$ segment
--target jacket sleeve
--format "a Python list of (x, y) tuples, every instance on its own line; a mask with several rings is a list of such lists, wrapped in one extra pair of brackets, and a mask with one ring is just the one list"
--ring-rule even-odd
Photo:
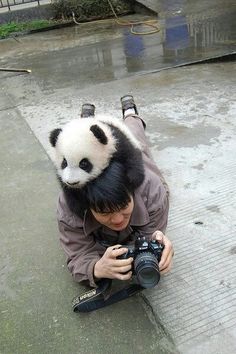
[(95, 287), (97, 286), (94, 279), (93, 273), (94, 267), (96, 263), (101, 257), (105, 250), (106, 249), (96, 242), (95, 241), (93, 235), (85, 235), (83, 227), (83, 220), (71, 213), (68, 207), (63, 198), (59, 197), (58, 205), (57, 210), (57, 217), (60, 236), (60, 242), (63, 249), (67, 257), (67, 264), (68, 268), (72, 275), (75, 281), (79, 282), (84, 281), (89, 281), (90, 286)]
[(161, 232), (165, 233), (167, 226), (168, 219), (169, 205), (169, 196), (166, 191), (166, 190), (162, 184), (159, 185), (159, 186), (155, 188), (155, 193), (152, 194), (152, 197), (149, 197), (149, 202), (148, 209), (150, 220), (149, 226), (151, 230), (152, 233), (158, 230), (163, 231)]

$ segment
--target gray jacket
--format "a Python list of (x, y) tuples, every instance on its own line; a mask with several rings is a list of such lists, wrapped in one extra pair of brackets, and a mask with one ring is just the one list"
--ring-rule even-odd
[(140, 230), (149, 240), (157, 229), (165, 232), (167, 224), (169, 205), (168, 188), (148, 149), (143, 127), (141, 120), (134, 116), (129, 116), (125, 122), (141, 142), (143, 146), (143, 156), (145, 172), (145, 179), (141, 186), (136, 189), (134, 196), (134, 207), (129, 224), (126, 229), (119, 232), (110, 229), (100, 224), (93, 216), (89, 209), (86, 213), (83, 220), (71, 212), (65, 200), (63, 192), (60, 193), (58, 202), (57, 213), (58, 224), (60, 233), (60, 241), (67, 257), (67, 263), (69, 271), (71, 272), (75, 281), (89, 281), (90, 286), (96, 287), (93, 274), (94, 265), (101, 257), (108, 246), (119, 244), (127, 244), (133, 242), (132, 233), (135, 230)]

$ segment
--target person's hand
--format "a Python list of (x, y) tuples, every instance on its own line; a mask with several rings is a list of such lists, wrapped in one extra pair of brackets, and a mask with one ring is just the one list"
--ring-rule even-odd
[(172, 264), (174, 253), (173, 247), (171, 241), (160, 231), (155, 231), (152, 236), (152, 239), (157, 241), (165, 246), (159, 264), (160, 273), (163, 274), (164, 274), (170, 271)]
[(123, 247), (120, 245), (116, 245), (107, 248), (104, 254), (100, 260), (95, 264), (94, 269), (94, 274), (95, 278), (99, 279), (104, 278), (126, 280), (130, 279), (132, 275), (131, 267), (132, 267), (133, 258), (131, 256), (127, 259), (117, 259), (117, 257), (127, 252), (127, 248)]

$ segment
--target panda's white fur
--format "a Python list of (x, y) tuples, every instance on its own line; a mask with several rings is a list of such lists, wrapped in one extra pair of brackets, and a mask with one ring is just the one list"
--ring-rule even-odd
[[(88, 182), (94, 179), (101, 174), (108, 165), (112, 158), (117, 152), (118, 140), (114, 133), (113, 127), (119, 130), (124, 138), (134, 151), (141, 150), (140, 144), (123, 122), (116, 118), (104, 115), (96, 116), (96, 118), (81, 118), (75, 119), (67, 123), (58, 134), (53, 144), (50, 139), (52, 145), (54, 148), (54, 162), (56, 166), (58, 175), (61, 181), (68, 186), (72, 188), (81, 188)], [(107, 143), (101, 143), (90, 128), (96, 124), (103, 132), (107, 140)], [(82, 159), (87, 159), (92, 167), (92, 171), (86, 171), (79, 166)], [(66, 166), (62, 167), (64, 159), (66, 160)], [(132, 156), (128, 156), (127, 158), (132, 158)], [(124, 161), (126, 158), (124, 155)]]

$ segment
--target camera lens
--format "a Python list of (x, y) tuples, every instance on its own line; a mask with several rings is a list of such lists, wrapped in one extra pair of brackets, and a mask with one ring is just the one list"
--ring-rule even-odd
[(134, 262), (134, 268), (136, 275), (139, 284), (145, 288), (152, 288), (159, 282), (160, 276), (157, 258), (152, 253), (148, 252), (144, 252), (139, 254), (138, 254)]

